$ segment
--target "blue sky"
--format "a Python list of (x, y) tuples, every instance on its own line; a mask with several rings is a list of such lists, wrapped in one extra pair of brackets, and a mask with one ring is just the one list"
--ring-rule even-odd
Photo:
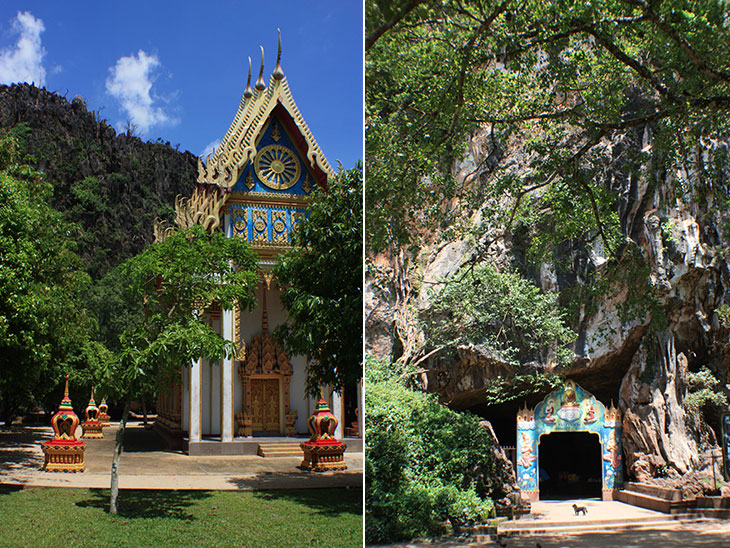
[(121, 132), (130, 120), (145, 140), (161, 139), (199, 156), (224, 135), (233, 118), (246, 83), (250, 55), (255, 79), (260, 65), (260, 44), (265, 48), (265, 81), (275, 66), (278, 26), (282, 34), (282, 66), (300, 111), (331, 164), (350, 168), (363, 156), (363, 73), (362, 2), (357, 0), (325, 0), (260, 2), (242, 1), (138, 1), (112, 2), (90, 1), (4, 1), (0, 3), (0, 83), (33, 81), (69, 99), (81, 94), (88, 106)]

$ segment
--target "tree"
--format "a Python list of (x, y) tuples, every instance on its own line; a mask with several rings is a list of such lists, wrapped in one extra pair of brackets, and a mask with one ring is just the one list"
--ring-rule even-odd
[(283, 256), (275, 270), (275, 274), (283, 286), (281, 300), (288, 312), (288, 319), (277, 331), (289, 352), (306, 356), (309, 362), (307, 378), (307, 392), (316, 396), (320, 385), (328, 385), (337, 391), (346, 384), (358, 382), (362, 376), (362, 168), (359, 163), (351, 170), (340, 170), (325, 192), (318, 188), (313, 194), (307, 217), (298, 227), (293, 239), (294, 249)]
[(123, 331), (118, 361), (108, 372), (104, 383), (109, 391), (116, 390), (117, 395), (126, 402), (117, 435), (111, 474), (110, 513), (117, 513), (118, 473), (124, 433), (132, 400), (155, 392), (159, 377), (172, 375), (178, 366), (187, 365), (205, 355), (212, 363), (235, 352), (234, 344), (224, 339), (201, 319), (205, 308), (214, 302), (225, 308), (239, 307), (249, 311), (255, 303), (255, 289), (258, 278), (256, 257), (243, 240), (227, 238), (221, 233), (208, 234), (202, 227), (197, 225), (188, 229), (176, 231), (162, 242), (156, 243), (123, 264), (122, 269), (134, 291), (144, 303), (143, 312), (134, 324)]
[[(443, 205), (456, 195), (465, 204), (501, 198), (487, 213), (510, 228), (519, 220), (550, 223), (555, 229), (548, 243), (599, 236), (612, 257), (621, 255), (621, 229), (610, 207), (617, 199), (606, 182), (595, 175), (607, 157), (606, 143), (619, 141), (621, 136), (647, 128), (653, 133), (653, 155), (667, 166), (677, 161), (699, 171), (708, 191), (727, 205), (727, 182), (719, 167), (726, 162), (726, 151), (716, 140), (727, 138), (730, 103), (730, 36), (727, 4), (718, 0), (689, 1), (602, 0), (597, 2), (484, 0), (465, 3), (460, 0), (414, 2), (383, 0), (368, 3), (366, 31), (370, 39), (366, 62), (366, 153), (367, 163), (368, 243), (374, 252), (414, 243), (453, 210)], [(485, 133), (492, 147), (483, 164), (475, 166), (469, 183), (458, 188), (450, 174), (454, 161), (462, 157), (469, 138), (477, 132)], [(503, 151), (518, 137), (526, 142), (525, 163), (518, 173), (498, 163)]]
[[(718, 0), (689, 1), (600, 0), (596, 2), (484, 0), (409, 1), (377, 0), (367, 5), (366, 99), (367, 241), (369, 253), (388, 253), (393, 259), (393, 284), (396, 296), (396, 328), (406, 360), (421, 359), (418, 344), (408, 339), (413, 321), (407, 276), (414, 248), (441, 238), (469, 237), (477, 243), (475, 262), (487, 257), (503, 239), (522, 232), (526, 258), (549, 263), (558, 249), (584, 250), (599, 245), (608, 257), (607, 267), (592, 273), (573, 295), (561, 295), (561, 301), (588, 302), (598, 293), (628, 281), (642, 305), (631, 307), (636, 318), (658, 308), (647, 262), (632, 240), (631, 226), (622, 226), (618, 213), (626, 199), (616, 191), (616, 178), (652, 186), (663, 180), (670, 181), (672, 200), (687, 203), (703, 199), (722, 212), (730, 207), (730, 184), (727, 177), (730, 97), (730, 33), (727, 4)], [(479, 161), (469, 164), (468, 145), (475, 136), (480, 148)], [(455, 167), (462, 168), (462, 179), (455, 178)], [(653, 325), (664, 315), (651, 313)], [(519, 150), (519, 160), (507, 153)]]
[(95, 324), (82, 305), (81, 297), (90, 280), (83, 271), (74, 244), (75, 225), (66, 222), (61, 214), (48, 205), (53, 190), (41, 174), (21, 163), (23, 127), (0, 134), (0, 281), (0, 396), (0, 406), (5, 422), (11, 421), (17, 410), (36, 401), (52, 405), (58, 402), (46, 402), (45, 397), (56, 388), (52, 381), (71, 369), (89, 367), (98, 349), (88, 340)]
[(461, 346), (476, 345), (497, 360), (508, 363), (526, 363), (539, 356), (542, 363), (551, 362), (555, 365), (570, 365), (574, 356), (569, 346), (576, 338), (575, 333), (565, 326), (563, 316), (557, 307), (557, 295), (553, 293), (541, 293), (536, 286), (515, 273), (499, 273), (494, 266), (487, 263), (458, 273), (434, 296), (432, 307), (424, 313), (424, 326), (430, 346), (452, 351)]

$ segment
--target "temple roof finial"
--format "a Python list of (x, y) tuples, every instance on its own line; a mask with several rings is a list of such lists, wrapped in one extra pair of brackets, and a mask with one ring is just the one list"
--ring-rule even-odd
[(263, 79), (264, 61), (264, 50), (263, 46), (260, 46), (261, 50), (261, 65), (259, 75), (257, 80), (255, 84), (255, 88), (260, 91), (265, 90), (266, 86)]
[(68, 385), (69, 375), (66, 375), (65, 377), (65, 381), (64, 398), (68, 398), (69, 396)]
[(284, 76), (284, 74), (280, 64), (281, 54), (281, 34), (280, 29), (277, 29), (278, 33), (278, 49), (276, 65), (274, 71), (272, 75), (275, 80), (281, 80)]
[(252, 97), (253, 96), (253, 92), (250, 86), (251, 74), (251, 59), (249, 55), (248, 59), (249, 63), (247, 82), (247, 84), (244, 93), (244, 98), (248, 99)]

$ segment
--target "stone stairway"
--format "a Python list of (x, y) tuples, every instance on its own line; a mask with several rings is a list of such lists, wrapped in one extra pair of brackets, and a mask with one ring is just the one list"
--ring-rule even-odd
[(298, 442), (272, 442), (270, 443), (259, 443), (257, 454), (262, 457), (303, 457), (303, 453)]
[(558, 503), (534, 503), (533, 507), (538, 507), (532, 514), (522, 519), (510, 520), (499, 518), (489, 525), (477, 526), (472, 530), (472, 534), (477, 542), (489, 542), (496, 534), (508, 536), (521, 536), (544, 535), (567, 533), (601, 533), (610, 530), (644, 530), (672, 528), (679, 525), (714, 521), (710, 518), (693, 512), (662, 513), (635, 507), (619, 502), (603, 502), (592, 500), (577, 501), (581, 506), (586, 505), (588, 509), (588, 515), (575, 515), (569, 501)]

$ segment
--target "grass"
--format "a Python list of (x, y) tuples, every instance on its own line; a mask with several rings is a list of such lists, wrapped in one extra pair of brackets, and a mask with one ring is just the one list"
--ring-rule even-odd
[(119, 515), (113, 516), (108, 513), (109, 491), (105, 489), (12, 488), (0, 486), (0, 544), (4, 547), (64, 548), (83, 547), (106, 548), (188, 547), (203, 548), (320, 547), (362, 547), (362, 492), (361, 488), (254, 491), (164, 491), (124, 490), (120, 492)]

